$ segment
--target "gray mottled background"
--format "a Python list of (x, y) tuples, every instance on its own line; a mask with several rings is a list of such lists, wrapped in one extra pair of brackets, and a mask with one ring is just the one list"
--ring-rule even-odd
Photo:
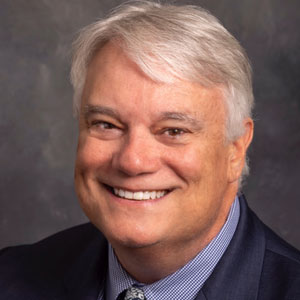
[[(70, 43), (79, 29), (100, 17), (122, 1), (96, 0), (0, 0), (0, 134), (1, 138), (0, 147), (1, 168), (0, 173), (0, 247), (22, 243), (31, 243), (57, 231), (86, 221), (86, 217), (82, 213), (77, 202), (73, 185), (73, 166), (76, 144), (76, 123), (72, 117), (72, 91), (69, 83)], [(218, 17), (223, 23), (241, 42), (246, 49), (252, 62), (254, 71), (254, 90), (257, 103), (255, 113), (256, 124), (255, 137), (250, 153), (252, 171), (245, 190), (250, 205), (264, 221), (283, 237), (295, 246), (300, 249), (300, 220), (299, 216), (300, 200), (300, 42), (299, 34), (300, 22), (300, 2), (296, 0), (205, 0), (184, 2), (199, 4), (205, 7)]]

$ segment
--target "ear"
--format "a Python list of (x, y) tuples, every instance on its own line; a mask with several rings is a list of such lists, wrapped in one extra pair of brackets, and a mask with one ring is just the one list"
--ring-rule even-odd
[(229, 153), (229, 161), (228, 176), (228, 180), (230, 183), (238, 180), (242, 173), (243, 168), (245, 164), (246, 154), (248, 148), (252, 140), (253, 136), (254, 124), (252, 118), (248, 118), (244, 120), (244, 132), (242, 136), (241, 136), (230, 144)]

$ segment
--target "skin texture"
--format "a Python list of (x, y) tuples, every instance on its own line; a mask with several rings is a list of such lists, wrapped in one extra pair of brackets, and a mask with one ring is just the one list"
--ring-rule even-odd
[[(142, 282), (149, 283), (163, 278), (184, 265), (212, 240), (223, 226), (237, 191), (239, 178), (244, 162), (246, 150), (252, 138), (253, 124), (251, 119), (245, 119), (245, 134), (235, 142), (226, 142), (224, 136), (226, 113), (220, 88), (205, 88), (195, 83), (178, 80), (171, 84), (157, 83), (146, 77), (115, 43), (109, 42), (94, 57), (89, 66), (83, 94), (79, 124), (79, 137), (75, 176), (76, 190), (82, 207), (88, 217), (110, 241), (121, 264), (133, 277)], [(113, 195), (103, 184), (133, 191), (169, 190), (168, 194), (159, 199), (142, 201), (126, 200)]]

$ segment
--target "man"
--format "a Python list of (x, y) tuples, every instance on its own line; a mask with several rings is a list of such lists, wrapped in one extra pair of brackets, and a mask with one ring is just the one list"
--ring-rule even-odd
[(92, 223), (65, 231), (36, 244), (3, 250), (0, 259), (0, 299), (199, 299), (300, 299), (300, 253), (288, 245), (263, 225), (249, 209), (243, 196), (239, 193), (243, 176), (247, 175), (246, 152), (253, 136), (253, 123), (251, 116), (253, 101), (250, 67), (245, 53), (238, 43), (214, 17), (200, 8), (143, 2), (122, 5), (111, 16), (84, 29), (75, 43), (75, 49), (71, 75), (74, 88), (74, 107), (79, 119), (79, 136), (75, 175), (76, 190), (82, 207)]

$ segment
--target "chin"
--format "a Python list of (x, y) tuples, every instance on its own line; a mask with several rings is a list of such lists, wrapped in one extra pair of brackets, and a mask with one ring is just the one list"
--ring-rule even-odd
[(117, 247), (119, 246), (129, 248), (141, 248), (150, 247), (155, 245), (159, 243), (159, 238), (156, 234), (152, 234), (148, 231), (147, 233), (143, 232), (140, 231), (142, 230), (135, 230), (133, 229), (128, 232), (121, 231), (123, 232), (118, 231), (118, 232), (114, 231), (109, 234), (104, 233), (104, 234), (108, 240), (113, 246), (113, 247)]
[(111, 244), (115, 247), (119, 247), (136, 249), (147, 248), (154, 246), (157, 242), (141, 240), (133, 239), (128, 239), (126, 240), (120, 240), (116, 241), (116, 240)]

